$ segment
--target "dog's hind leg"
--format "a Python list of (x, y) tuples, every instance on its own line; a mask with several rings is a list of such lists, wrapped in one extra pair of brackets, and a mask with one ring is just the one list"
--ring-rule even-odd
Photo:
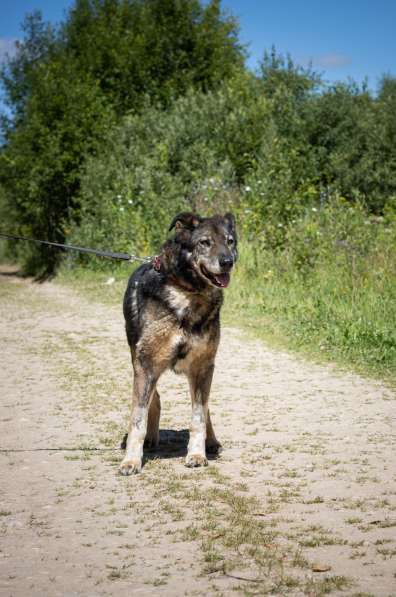
[(209, 409), (207, 413), (206, 426), (206, 443), (205, 441), (206, 449), (207, 454), (218, 454), (221, 450), (221, 444), (217, 439), (214, 432), (210, 416)]
[(155, 390), (151, 399), (148, 414), (147, 434), (146, 435), (145, 446), (150, 449), (154, 449), (158, 447), (159, 443), (159, 425), (161, 409), (160, 397), (157, 390)]
[(192, 416), (190, 430), (190, 437), (186, 459), (186, 466), (191, 467), (206, 466), (207, 464), (205, 445), (208, 414), (208, 403), (211, 384), (213, 376), (214, 366), (213, 364), (195, 371), (193, 369), (188, 375), (190, 387), (192, 403)]
[(131, 420), (128, 435), (125, 456), (119, 468), (120, 474), (127, 475), (140, 472), (142, 466), (143, 450), (143, 446), (146, 435), (149, 405), (155, 391), (156, 379), (151, 372), (149, 374), (135, 359), (133, 364), (134, 366), (134, 374), (132, 409)]

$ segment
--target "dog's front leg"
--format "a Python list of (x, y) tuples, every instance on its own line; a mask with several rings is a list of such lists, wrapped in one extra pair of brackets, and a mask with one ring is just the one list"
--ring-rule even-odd
[(153, 376), (152, 372), (145, 371), (144, 368), (135, 361), (134, 364), (134, 375), (133, 392), (131, 420), (129, 429), (125, 456), (119, 468), (120, 473), (124, 475), (128, 475), (140, 472), (142, 467), (143, 451), (143, 447), (147, 429), (148, 410), (150, 402), (154, 394), (157, 379)]
[(213, 376), (214, 366), (213, 364), (204, 368), (194, 369), (188, 374), (192, 404), (192, 416), (190, 430), (190, 438), (188, 446), (188, 451), (186, 459), (186, 466), (191, 467), (206, 466), (207, 464), (205, 445), (206, 435), (206, 429), (208, 413), (208, 405), (210, 389)]

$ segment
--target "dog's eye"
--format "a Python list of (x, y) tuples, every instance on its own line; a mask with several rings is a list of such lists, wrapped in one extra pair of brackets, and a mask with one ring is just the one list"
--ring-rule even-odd
[(234, 243), (234, 239), (232, 237), (228, 237), (227, 242), (228, 245), (233, 245)]
[(200, 239), (199, 243), (201, 243), (199, 244), (206, 247), (210, 247), (211, 246), (211, 242), (210, 239), (204, 238), (205, 239)]

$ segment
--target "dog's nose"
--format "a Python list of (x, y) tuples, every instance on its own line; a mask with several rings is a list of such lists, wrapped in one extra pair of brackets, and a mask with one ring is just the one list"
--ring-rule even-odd
[(224, 255), (219, 258), (219, 263), (221, 268), (226, 269), (231, 269), (234, 263), (233, 257)]

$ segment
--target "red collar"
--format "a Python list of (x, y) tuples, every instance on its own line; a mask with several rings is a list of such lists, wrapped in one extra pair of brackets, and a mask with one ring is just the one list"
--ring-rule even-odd
[(153, 266), (156, 271), (160, 271), (161, 269), (161, 259), (160, 255), (157, 255), (153, 257), (153, 261), (152, 262)]

